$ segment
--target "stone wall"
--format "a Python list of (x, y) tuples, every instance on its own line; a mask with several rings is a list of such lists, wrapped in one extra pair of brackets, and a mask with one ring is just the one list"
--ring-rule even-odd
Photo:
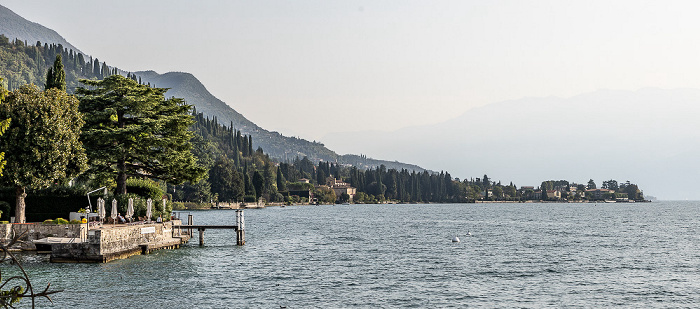
[[(139, 245), (172, 241), (173, 239), (173, 221), (168, 222), (151, 224), (135, 225), (117, 228), (107, 229), (91, 229), (88, 234), (88, 243), (94, 243), (99, 242), (101, 245), (100, 254), (105, 255), (130, 250), (136, 248), (140, 248)], [(179, 236), (177, 228), (175, 236)], [(181, 224), (178, 220), (177, 225)]]
[(87, 238), (85, 242), (79, 243), (53, 244), (51, 260), (57, 262), (69, 261), (74, 262), (105, 262), (142, 253), (145, 248), (153, 248), (179, 246), (181, 233), (180, 229), (173, 229), (173, 225), (181, 225), (180, 219), (162, 223), (142, 224), (111, 227), (99, 228), (91, 228), (87, 233)]
[(31, 241), (49, 237), (78, 238), (84, 241), (87, 237), (87, 233), (86, 224), (54, 224), (32, 223), (26, 223), (24, 224), (0, 224), (0, 239), (6, 241), (20, 234), (25, 233), (23, 237), (20, 238), (21, 241), (27, 242), (21, 245), (23, 250), (34, 250), (35, 247)]

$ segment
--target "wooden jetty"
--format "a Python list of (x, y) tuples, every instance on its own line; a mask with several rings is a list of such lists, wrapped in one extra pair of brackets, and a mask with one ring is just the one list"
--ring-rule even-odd
[(188, 215), (188, 225), (174, 225), (173, 228), (186, 229), (190, 237), (192, 237), (192, 230), (197, 229), (199, 233), (199, 245), (202, 246), (204, 245), (204, 231), (207, 229), (232, 229), (236, 232), (237, 240), (236, 244), (240, 246), (245, 245), (245, 230), (243, 210), (236, 210), (236, 225), (194, 225), (192, 215)]

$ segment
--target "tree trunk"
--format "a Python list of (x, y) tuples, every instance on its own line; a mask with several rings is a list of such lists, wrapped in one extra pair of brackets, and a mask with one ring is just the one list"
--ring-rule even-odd
[(126, 194), (127, 192), (126, 186), (127, 174), (125, 173), (126, 169), (126, 165), (125, 160), (122, 159), (117, 161), (117, 168), (119, 172), (117, 177), (117, 181), (116, 194)]
[(22, 186), (17, 185), (16, 188), (16, 200), (15, 219), (15, 223), (26, 223), (25, 210), (26, 206), (25, 203), (25, 199), (26, 195), (25, 188)]
[(116, 193), (119, 194), (126, 194), (127, 192), (126, 185), (127, 175), (123, 172), (119, 172), (118, 176), (117, 177), (117, 184)]
[[(117, 177), (117, 185), (115, 194), (127, 194), (126, 183), (127, 178), (126, 171), (126, 163), (124, 157), (122, 156), (117, 163), (118, 176)], [(124, 113), (123, 111), (118, 111), (118, 127), (121, 129), (125, 128)]]

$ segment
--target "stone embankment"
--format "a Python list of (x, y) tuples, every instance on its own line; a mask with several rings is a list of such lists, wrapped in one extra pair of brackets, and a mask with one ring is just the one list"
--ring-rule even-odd
[(154, 250), (178, 248), (182, 244), (187, 242), (190, 236), (178, 228), (172, 228), (181, 224), (180, 219), (161, 223), (126, 224), (92, 226), (88, 229), (87, 224), (65, 225), (41, 224), (8, 224), (0, 225), (0, 238), (9, 239), (26, 231), (26, 233), (20, 240), (26, 241), (21, 250), (37, 250), (37, 247), (43, 247), (50, 248), (52, 262), (107, 262), (140, 254), (147, 254)]

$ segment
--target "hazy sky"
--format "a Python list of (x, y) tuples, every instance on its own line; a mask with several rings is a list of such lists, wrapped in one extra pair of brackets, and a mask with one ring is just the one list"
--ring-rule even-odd
[(366, 130), (393, 130), (414, 124), (436, 123), (455, 117), (473, 107), (504, 100), (533, 96), (570, 96), (603, 88), (633, 90), (645, 87), (676, 88), (681, 87), (700, 88), (700, 20), (697, 16), (699, 5), (694, 1), (277, 1), (52, 1), (0, 0), (1, 4), (30, 20), (55, 30), (83, 51), (122, 69), (133, 71), (152, 69), (158, 72), (183, 71), (193, 73), (215, 95), (264, 128), (316, 140), (330, 132)]

